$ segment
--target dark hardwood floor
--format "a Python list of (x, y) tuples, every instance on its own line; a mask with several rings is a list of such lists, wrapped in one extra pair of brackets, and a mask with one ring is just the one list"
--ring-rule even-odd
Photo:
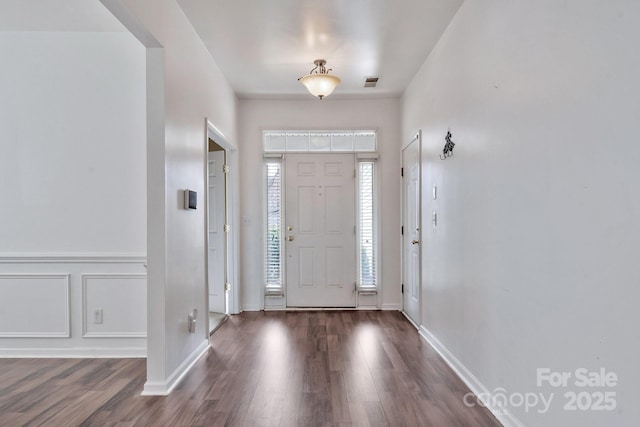
[(249, 312), (230, 317), (211, 337), (212, 346), (169, 397), (140, 397), (145, 379), (145, 359), (0, 359), (0, 426), (317, 426), (394, 426), (479, 427), (500, 425), (485, 408), (464, 406), (463, 397), (468, 389), (419, 335), (413, 326), (398, 312), (362, 311), (318, 311), (314, 312)]

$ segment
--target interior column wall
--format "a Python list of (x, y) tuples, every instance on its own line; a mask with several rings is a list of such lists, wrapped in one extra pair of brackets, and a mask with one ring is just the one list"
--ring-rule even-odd
[[(148, 189), (150, 212), (158, 211), (165, 221), (157, 221), (149, 230), (150, 238), (160, 244), (149, 253), (149, 306), (154, 308), (154, 316), (148, 320), (158, 322), (150, 332), (146, 394), (165, 394), (171, 390), (180, 377), (208, 346), (208, 328), (206, 311), (205, 249), (206, 221), (204, 208), (207, 130), (206, 118), (219, 130), (229, 143), (236, 145), (236, 96), (222, 73), (175, 0), (102, 0), (148, 48), (148, 75), (147, 86), (153, 90), (147, 93), (148, 109), (154, 112), (154, 118), (147, 123), (155, 130), (148, 142), (150, 174), (159, 177), (160, 182), (150, 182)], [(183, 195), (186, 188), (198, 193), (198, 209), (184, 210)], [(199, 314), (195, 333), (190, 334), (187, 327), (188, 315), (197, 310)]]

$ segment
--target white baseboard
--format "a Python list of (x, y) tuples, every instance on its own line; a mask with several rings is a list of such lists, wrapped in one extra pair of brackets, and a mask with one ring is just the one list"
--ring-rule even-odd
[(261, 305), (257, 305), (253, 304), (251, 305), (246, 305), (242, 307), (242, 311), (260, 311), (262, 310), (260, 306)]
[(363, 308), (365, 309), (350, 307), (290, 307), (265, 307), (264, 311), (271, 312), (279, 311), (296, 312), (326, 311), (345, 311), (364, 310), (362, 311), (371, 310), (378, 310), (375, 307), (371, 308)]
[(400, 303), (388, 303), (386, 304), (382, 304), (380, 308), (381, 310), (386, 311), (400, 311), (402, 308)]
[(147, 347), (131, 347), (129, 348), (4, 348), (0, 349), (0, 358), (146, 358), (147, 351)]
[[(419, 334), (433, 347), (449, 366), (476, 396), (492, 396), (491, 392), (483, 385), (477, 377), (476, 377), (427, 329), (423, 325), (418, 328)], [(504, 427), (525, 427), (523, 423), (507, 410), (504, 408), (494, 406), (495, 399), (490, 398), (487, 402), (483, 401), (483, 403), (487, 408)]]
[(206, 353), (210, 346), (209, 340), (205, 340), (184, 360), (164, 382), (152, 382), (148, 381), (145, 383), (143, 391), (140, 395), (147, 396), (164, 396), (169, 395), (180, 382), (198, 360)]
[(264, 311), (303, 311), (355, 311), (370, 311), (387, 310), (385, 309), (380, 309), (376, 306), (360, 306), (356, 307), (265, 307)]

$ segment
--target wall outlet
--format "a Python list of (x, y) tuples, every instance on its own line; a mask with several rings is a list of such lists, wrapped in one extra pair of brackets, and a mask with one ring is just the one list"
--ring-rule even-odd
[(193, 314), (189, 314), (188, 316), (187, 325), (189, 334), (190, 333), (195, 333), (196, 331), (196, 320)]
[(93, 323), (96, 324), (102, 324), (103, 322), (103, 309), (99, 308), (98, 308), (94, 310), (93, 315)]

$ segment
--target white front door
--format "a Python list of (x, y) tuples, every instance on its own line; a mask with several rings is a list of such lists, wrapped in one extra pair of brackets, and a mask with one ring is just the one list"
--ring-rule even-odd
[(226, 313), (225, 290), (225, 269), (226, 261), (224, 224), (225, 220), (226, 199), (225, 192), (225, 177), (223, 171), (225, 160), (225, 151), (215, 151), (208, 153), (208, 239), (208, 273), (209, 311), (221, 313)]
[(353, 154), (287, 154), (285, 161), (285, 201), (286, 287), (287, 307), (355, 307), (356, 261), (355, 210), (355, 159)]
[(403, 308), (405, 313), (414, 321), (416, 325), (420, 325), (420, 245), (420, 165), (420, 141), (417, 137), (411, 144), (404, 149), (402, 153), (403, 175), (402, 183), (403, 187), (403, 240), (402, 244), (403, 252)]

